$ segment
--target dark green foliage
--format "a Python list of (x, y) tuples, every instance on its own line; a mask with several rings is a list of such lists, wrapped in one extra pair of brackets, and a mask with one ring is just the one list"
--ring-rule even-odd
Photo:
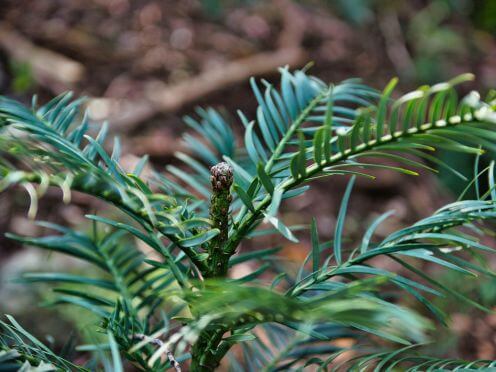
[[(467, 186), (478, 190), (476, 199), (459, 201), (442, 208), (434, 214), (377, 242), (373, 232), (393, 211), (376, 218), (355, 247), (346, 247), (344, 236), (347, 210), (356, 177), (375, 178), (370, 172), (378, 168), (417, 176), (419, 170), (436, 171), (431, 165), (445, 168), (467, 183), (466, 179), (435, 156), (436, 149), (479, 155), (485, 149), (494, 150), (496, 115), (494, 101), (483, 102), (475, 91), (459, 100), (454, 86), (473, 78), (469, 74), (392, 99), (395, 79), (380, 93), (353, 79), (330, 86), (300, 70), (292, 73), (283, 67), (279, 89), (265, 81), (250, 81), (259, 107), (252, 122), (239, 111), (240, 122), (245, 126), (244, 146), (236, 146), (231, 126), (214, 109), (197, 110), (198, 118), (186, 117), (186, 122), (203, 140), (186, 133), (185, 140), (195, 157), (180, 152), (177, 156), (185, 166), (172, 167), (148, 180), (140, 176), (146, 157), (132, 173), (124, 171), (119, 162), (120, 145), (114, 140), (112, 154), (105, 151), (106, 125), (93, 138), (87, 116), (79, 117), (80, 100), (72, 101), (69, 94), (60, 96), (44, 106), (28, 108), (10, 99), (0, 97), (0, 119), (3, 129), (0, 137), (2, 190), (15, 185), (23, 186), (31, 197), (30, 217), (36, 214), (37, 202), (49, 186), (60, 187), (67, 203), (72, 189), (101, 199), (119, 210), (110, 217), (87, 215), (94, 228), (87, 234), (43, 222), (58, 235), (41, 237), (7, 236), (29, 245), (74, 256), (95, 267), (101, 275), (58, 273), (26, 273), (23, 281), (56, 283), (53, 303), (81, 306), (97, 315), (101, 321), (95, 328), (106, 335), (106, 345), (87, 345), (82, 348), (108, 356), (104, 365), (119, 371), (123, 358), (141, 369), (159, 371), (186, 364), (194, 371), (213, 371), (225, 357), (233, 369), (254, 371), (297, 370), (313, 364), (324, 370), (338, 367), (336, 360), (348, 349), (332, 343), (339, 338), (353, 339), (354, 358), (345, 360), (346, 368), (390, 368), (459, 366), (484, 368), (493, 363), (442, 360), (415, 354), (414, 346), (427, 342), (432, 322), (392, 300), (399, 294), (412, 297), (441, 325), (447, 318), (431, 299), (448, 295), (484, 310), (489, 310), (420, 270), (418, 263), (427, 262), (471, 279), (482, 275), (492, 277), (496, 274), (485, 265), (483, 257), (494, 250), (480, 242), (483, 221), (496, 219), (493, 162)], [(241, 241), (278, 233), (296, 242), (298, 227), (286, 226), (278, 215), (282, 202), (306, 193), (313, 178), (351, 176), (340, 207), (333, 242), (320, 242), (316, 221), (312, 220), (310, 252), (295, 276), (289, 273), (277, 255), (279, 247), (263, 247), (251, 252), (239, 252)], [(12, 323), (31, 343), (15, 337), (2, 337), (0, 361), (61, 364), (68, 363), (52, 354)], [(395, 261), (404, 268), (400, 274), (373, 265), (378, 256)], [(229, 279), (229, 269), (247, 261), (254, 270), (242, 278)], [(231, 351), (235, 344), (244, 352), (240, 361)], [(489, 190), (481, 189), (478, 178), (487, 176)], [(144, 245), (154, 251), (153, 257), (146, 257), (139, 247)]]

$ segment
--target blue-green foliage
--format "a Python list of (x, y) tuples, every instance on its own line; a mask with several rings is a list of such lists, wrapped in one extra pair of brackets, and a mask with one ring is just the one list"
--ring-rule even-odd
[[(190, 358), (190, 349), (197, 364), (210, 368), (228, 354), (233, 368), (253, 371), (297, 370), (309, 365), (335, 369), (348, 348), (332, 343), (339, 338), (351, 339), (356, 358), (346, 361), (348, 369), (375, 366), (380, 370), (402, 366), (445, 366), (486, 367), (493, 362), (468, 363), (412, 355), (414, 345), (426, 342), (431, 322), (391, 300), (398, 292), (412, 297), (440, 324), (446, 323), (446, 315), (431, 301), (435, 297), (450, 296), (484, 310), (489, 309), (424, 273), (416, 263), (426, 262), (467, 277), (495, 275), (482, 258), (494, 250), (478, 241), (484, 230), (478, 225), (496, 217), (493, 163), (478, 174), (468, 188), (476, 186), (478, 199), (454, 202), (411, 226), (395, 232), (379, 241), (374, 231), (395, 212), (388, 212), (374, 220), (355, 247), (344, 243), (347, 210), (356, 176), (374, 178), (373, 169), (384, 169), (417, 176), (419, 170), (435, 171), (434, 166), (446, 168), (465, 182), (464, 176), (435, 157), (436, 148), (479, 155), (484, 149), (494, 149), (496, 117), (494, 100), (483, 101), (475, 91), (459, 100), (454, 86), (473, 77), (467, 74), (431, 87), (426, 86), (393, 100), (395, 79), (380, 93), (352, 79), (331, 86), (304, 72), (282, 68), (279, 86), (252, 79), (251, 84), (258, 106), (253, 118), (238, 111), (239, 120), (227, 119), (213, 109), (198, 109), (195, 116), (184, 118), (191, 131), (184, 136), (187, 152), (175, 154), (182, 164), (145, 178), (146, 156), (133, 171), (125, 171), (120, 164), (120, 146), (117, 138), (110, 153), (106, 149), (106, 124), (91, 137), (95, 125), (80, 113), (81, 100), (71, 101), (71, 94), (61, 95), (43, 107), (26, 107), (8, 98), (0, 98), (1, 149), (0, 190), (15, 185), (23, 185), (31, 199), (30, 217), (35, 215), (38, 200), (50, 185), (61, 188), (67, 203), (73, 189), (102, 199), (123, 213), (86, 215), (94, 228), (87, 234), (53, 224), (41, 223), (57, 234), (43, 237), (7, 236), (26, 244), (72, 256), (94, 266), (96, 274), (28, 273), (21, 278), (26, 282), (57, 283), (52, 303), (78, 305), (96, 314), (102, 321), (97, 328), (109, 339), (105, 345), (86, 345), (82, 349), (109, 354), (103, 365), (118, 371), (122, 368), (120, 356), (144, 370), (163, 370)], [(298, 227), (285, 225), (278, 210), (285, 200), (303, 195), (314, 178), (352, 176), (342, 199), (333, 242), (320, 242), (316, 220), (312, 221), (308, 256), (294, 275), (277, 255), (280, 247), (261, 247), (251, 252), (238, 252), (242, 241), (276, 233), (296, 242)], [(210, 176), (209, 167), (224, 160), (231, 165), (235, 176), (227, 241), (222, 252), (229, 260), (229, 268), (248, 263), (252, 271), (241, 278), (207, 278), (210, 271), (206, 244), (220, 232), (209, 221)], [(33, 355), (25, 342), (15, 336), (0, 339), (0, 362), (68, 363), (42, 351), (43, 347), (30, 338), (29, 348), (38, 347)], [(394, 261), (403, 267), (401, 274), (375, 265), (377, 256)], [(241, 344), (244, 356), (238, 360), (228, 352), (234, 344)], [(238, 140), (231, 122), (239, 122), (245, 134)], [(11, 325), (2, 322), (3, 329), (24, 333), (10, 318)], [(391, 342), (392, 351), (381, 348), (374, 336)], [(489, 191), (480, 190), (479, 178), (488, 175)]]

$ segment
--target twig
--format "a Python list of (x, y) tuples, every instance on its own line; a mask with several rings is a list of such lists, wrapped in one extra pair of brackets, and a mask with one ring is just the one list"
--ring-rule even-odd
[(279, 34), (278, 43), (278, 47), (282, 49), (285, 48), (299, 48), (302, 44), (305, 33), (305, 31), (308, 21), (301, 10), (301, 8), (291, 1), (287, 0), (277, 0), (275, 3), (277, 7), (281, 11), (283, 19), (283, 29)]
[(287, 65), (294, 66), (301, 65), (305, 59), (303, 49), (295, 47), (281, 48), (274, 52), (266, 52), (238, 60), (216, 68), (208, 70), (192, 78), (174, 85), (168, 85), (157, 81), (146, 83), (144, 98), (133, 100), (119, 100), (108, 98), (100, 98), (90, 101), (90, 111), (96, 108), (104, 113), (103, 117), (95, 117), (99, 119), (105, 117), (111, 121), (120, 133), (132, 130), (139, 124), (160, 112), (169, 112), (178, 110), (185, 105), (193, 102), (213, 92), (221, 90), (229, 86), (245, 80), (252, 76), (257, 76), (271, 73), (276, 70), (278, 66)]
[(14, 59), (20, 62), (27, 63), (31, 67), (34, 77), (38, 83), (51, 90), (53, 93), (58, 94), (68, 89), (83, 78), (85, 70), (82, 64), (62, 55), (35, 45), (19, 33), (6, 26), (0, 26), (0, 46)]
[(402, 76), (409, 77), (414, 71), (414, 64), (406, 46), (401, 27), (397, 14), (393, 10), (389, 10), (380, 15), (379, 16), (378, 23), (384, 38), (386, 45), (386, 51), (398, 74)]
[(149, 342), (149, 343), (157, 346), (160, 348), (164, 348), (169, 361), (172, 366), (175, 370), (177, 372), (181, 372), (181, 368), (179, 363), (175, 358), (172, 352), (166, 346), (163, 341), (157, 338), (153, 338), (143, 334), (134, 334), (132, 337), (135, 339), (145, 340)]
[(135, 100), (116, 100), (104, 98), (100, 98), (93, 102), (106, 114), (96, 118), (110, 120), (120, 132), (132, 131), (136, 126), (160, 112), (172, 112), (209, 94), (246, 80), (250, 77), (264, 75), (275, 72), (278, 67), (285, 65), (295, 67), (305, 63), (305, 51), (301, 46), (308, 20), (301, 12), (301, 9), (288, 0), (278, 0), (275, 5), (281, 10), (283, 17), (283, 27), (278, 40), (278, 49), (270, 52), (262, 52), (255, 55), (237, 60), (215, 68), (207, 70), (194, 77), (174, 85), (168, 85), (159, 81), (153, 81), (146, 83), (143, 98)]

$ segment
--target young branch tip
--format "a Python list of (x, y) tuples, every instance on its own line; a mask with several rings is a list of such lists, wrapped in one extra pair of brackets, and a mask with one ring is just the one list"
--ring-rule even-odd
[(207, 249), (209, 256), (208, 261), (209, 271), (208, 276), (215, 277), (227, 275), (227, 268), (230, 255), (225, 253), (224, 246), (228, 239), (229, 208), (232, 200), (230, 189), (233, 183), (233, 169), (227, 162), (222, 162), (213, 166), (210, 171), (211, 175), (212, 192), (210, 210), (210, 217), (213, 223), (213, 227), (219, 229), (220, 233), (210, 241)]

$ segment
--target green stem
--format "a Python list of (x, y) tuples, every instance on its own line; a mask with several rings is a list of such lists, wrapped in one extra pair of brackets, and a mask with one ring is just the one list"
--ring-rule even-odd
[[(192, 362), (190, 368), (191, 372), (208, 372), (215, 371), (222, 359), (234, 344), (231, 342), (223, 341), (222, 338), (226, 332), (232, 332), (240, 327), (254, 327), (262, 320), (251, 315), (245, 315), (235, 320), (227, 322), (223, 325), (215, 324), (205, 329), (200, 335), (197, 342), (193, 346), (191, 351), (192, 357)], [(276, 317), (275, 312), (270, 314), (265, 314), (264, 321), (275, 321)]]
[[(210, 210), (210, 218), (212, 222), (212, 227), (217, 229), (221, 232), (208, 242), (207, 250), (208, 254), (207, 264), (208, 270), (205, 274), (206, 278), (226, 277), (228, 270), (228, 263), (232, 253), (226, 252), (225, 245), (228, 240), (229, 224), (229, 210), (232, 199), (230, 189), (233, 182), (233, 168), (228, 164), (223, 162), (216, 165), (211, 168), (211, 174), (212, 192)], [(196, 372), (207, 372), (214, 371), (218, 366), (227, 349), (223, 348), (219, 348), (223, 335), (229, 329), (224, 326), (213, 325), (208, 327), (200, 333), (197, 341), (193, 346), (191, 352), (192, 356), (191, 371)]]
[(229, 258), (234, 253), (225, 251), (225, 245), (228, 240), (229, 222), (229, 210), (232, 199), (230, 192), (230, 188), (233, 182), (233, 168), (228, 164), (223, 162), (216, 165), (211, 168), (211, 174), (212, 192), (210, 210), (210, 217), (213, 227), (219, 229), (220, 233), (209, 242), (207, 249), (209, 255), (207, 260), (208, 268), (207, 277), (223, 277), (227, 275)]
[(191, 350), (192, 358), (190, 369), (193, 372), (208, 372), (215, 371), (219, 365), (222, 358), (225, 354), (225, 351), (219, 352), (218, 347), (222, 339), (223, 334), (227, 331), (227, 327), (221, 327), (215, 326), (213, 327), (208, 327), (203, 331), (201, 333), (197, 341), (193, 346)]

